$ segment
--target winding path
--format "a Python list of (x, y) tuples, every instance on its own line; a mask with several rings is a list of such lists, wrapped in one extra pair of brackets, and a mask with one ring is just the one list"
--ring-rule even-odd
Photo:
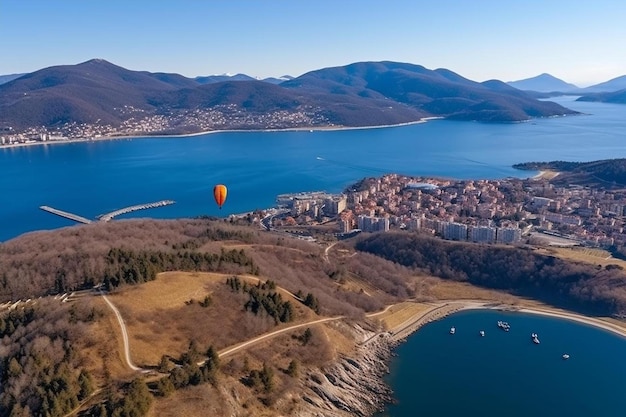
[(266, 339), (271, 338), (283, 333), (300, 328), (313, 325), (331, 321), (339, 320), (344, 318), (344, 316), (338, 316), (334, 317), (330, 317), (311, 321), (294, 325), (281, 329), (259, 336), (235, 346), (230, 348), (228, 348), (219, 352), (219, 357), (221, 357), (234, 353), (251, 345), (262, 341)]
[(128, 367), (135, 371), (149, 372), (148, 370), (138, 367), (132, 363), (130, 355), (130, 350), (128, 333), (123, 319), (120, 312), (116, 307), (102, 291), (101, 293), (102, 297), (108, 305), (113, 311), (119, 323), (121, 328), (124, 347), (124, 358)]
[(331, 248), (335, 246), (338, 242), (337, 241), (332, 243), (324, 249), (324, 251), (323, 258), (326, 263), (330, 263), (329, 258), (329, 252)]

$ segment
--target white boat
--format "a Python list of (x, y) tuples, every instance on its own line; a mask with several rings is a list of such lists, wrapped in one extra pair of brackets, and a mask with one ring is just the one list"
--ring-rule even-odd
[(532, 341), (536, 344), (539, 344), (540, 342), (538, 338), (538, 334), (534, 333), (532, 333), (531, 336)]
[(510, 325), (506, 322), (502, 321), (498, 321), (497, 324), (499, 328), (507, 332), (510, 330)]
[(451, 327), (449, 333), (451, 334), (455, 334), (455, 327)]
[(568, 354), (563, 354), (562, 357), (565, 361), (566, 360), (570, 358), (570, 355)]
[(479, 332), (480, 336), (485, 336), (485, 331), (482, 330)]

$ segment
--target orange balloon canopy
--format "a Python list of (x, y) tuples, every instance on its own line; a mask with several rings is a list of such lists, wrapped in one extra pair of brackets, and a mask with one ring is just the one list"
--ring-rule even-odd
[(221, 184), (215, 185), (215, 186), (213, 190), (215, 200), (220, 209), (224, 203), (226, 199), (227, 193), (227, 187)]

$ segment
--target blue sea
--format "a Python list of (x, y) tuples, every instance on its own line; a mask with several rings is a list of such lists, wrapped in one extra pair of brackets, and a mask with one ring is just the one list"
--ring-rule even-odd
[[(396, 172), (401, 174), (458, 178), (500, 178), (510, 176), (528, 176), (532, 173), (514, 170), (511, 164), (528, 161), (565, 160), (585, 161), (626, 156), (626, 106), (595, 103), (579, 103), (567, 96), (558, 101), (586, 115), (534, 120), (526, 123), (494, 124), (437, 120), (408, 126), (331, 131), (250, 132), (216, 133), (190, 137), (140, 138), (61, 144), (52, 144), (0, 149), (0, 242), (30, 231), (68, 226), (75, 223), (40, 210), (39, 206), (46, 205), (90, 218), (128, 206), (168, 199), (175, 200), (175, 205), (126, 214), (120, 218), (137, 217), (173, 218), (206, 215), (221, 216), (274, 206), (276, 195), (283, 193), (318, 190), (338, 192), (362, 178)], [(220, 211), (213, 202), (212, 189), (217, 182), (228, 186), (227, 204)]]
[[(626, 106), (596, 103), (578, 103), (568, 96), (554, 100), (585, 114), (513, 124), (493, 124), (437, 120), (408, 126), (334, 131), (312, 131), (216, 133), (189, 137), (141, 138), (8, 148), (0, 148), (0, 242), (27, 232), (69, 226), (75, 223), (40, 210), (39, 206), (46, 205), (90, 218), (128, 206), (167, 199), (177, 201), (171, 206), (125, 214), (119, 218), (139, 217), (172, 218), (207, 215), (221, 216), (274, 206), (277, 194), (317, 190), (338, 192), (362, 178), (395, 172), (408, 175), (459, 178), (481, 178), (526, 177), (534, 174), (515, 170), (510, 166), (519, 162), (559, 160), (583, 161), (626, 157)], [(625, 341), (603, 331), (550, 318), (487, 312), (460, 313), (422, 328), (397, 350), (399, 355), (392, 364), (390, 380), (400, 402), (384, 412), (392, 417), (427, 416), (625, 416), (626, 409), (621, 395), (626, 392)], [(222, 210), (217, 209), (211, 191), (216, 183), (226, 184), (230, 192)], [(510, 333), (499, 331), (495, 324), (498, 319), (508, 320), (513, 327)], [(530, 332), (538, 332), (542, 341), (539, 347), (529, 342)], [(456, 325), (458, 333), (450, 338), (448, 328)], [(483, 339), (477, 336), (481, 327), (488, 333)], [(572, 356), (567, 362), (560, 358), (565, 351)]]
[[(393, 388), (397, 404), (389, 405), (379, 417), (411, 417), (415, 416), (550, 417), (626, 416), (626, 404), (622, 397), (626, 389), (626, 339), (604, 330), (566, 320), (536, 315), (486, 310), (470, 311), (458, 313), (424, 326), (396, 349), (397, 356), (391, 362), (388, 381)], [(508, 333), (497, 328), (497, 320), (507, 321), (512, 327)], [(533, 344), (530, 333), (537, 333), (541, 344)], [(454, 335), (448, 334), (452, 325), (457, 329)], [(571, 355), (567, 361), (562, 358), (564, 353)], [(484, 338), (479, 335), (480, 329), (485, 331)]]

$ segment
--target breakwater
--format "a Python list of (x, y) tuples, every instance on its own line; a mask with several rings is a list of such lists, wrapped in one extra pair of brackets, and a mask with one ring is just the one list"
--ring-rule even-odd
[(155, 202), (137, 205), (124, 208), (105, 214), (99, 217), (99, 221), (107, 222), (111, 220), (115, 217), (127, 213), (147, 209), (165, 206), (174, 204), (176, 202), (172, 200), (163, 200)]
[(68, 212), (60, 210), (44, 205), (45, 206), (40, 206), (40, 209), (59, 216), (81, 223), (88, 224), (92, 223), (92, 221), (84, 217)]
[[(102, 222), (107, 222), (120, 215), (131, 212), (175, 204), (175, 201), (171, 200), (163, 200), (155, 202), (142, 204), (126, 207), (97, 217), (97, 219)], [(64, 218), (66, 218), (80, 223), (87, 224), (93, 223), (93, 221), (82, 216), (76, 214), (46, 206), (40, 206), (40, 209)]]

